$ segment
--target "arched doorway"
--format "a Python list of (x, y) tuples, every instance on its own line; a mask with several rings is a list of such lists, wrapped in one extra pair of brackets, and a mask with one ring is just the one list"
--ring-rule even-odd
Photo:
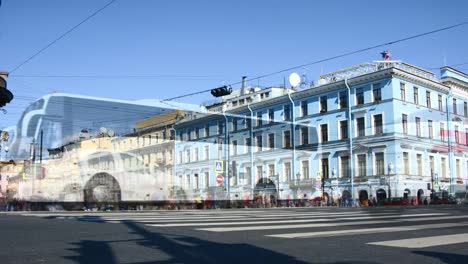
[(276, 203), (277, 195), (277, 189), (275, 184), (271, 179), (267, 178), (263, 178), (259, 179), (255, 186), (254, 191), (254, 200), (258, 207), (259, 206), (270, 206), (274, 204), (272, 203)]
[(368, 192), (366, 190), (363, 190), (359, 191), (359, 200), (362, 204), (362, 202), (368, 200)]
[(93, 176), (86, 184), (84, 188), (84, 199), (85, 203), (117, 203), (121, 201), (121, 189), (119, 184), (115, 178), (111, 175), (107, 173), (98, 173)]
[(418, 204), (422, 204), (422, 198), (424, 194), (424, 191), (421, 189), (419, 189), (417, 193), (417, 198)]
[(409, 199), (407, 198), (411, 195), (411, 191), (409, 189), (405, 189), (404, 192), (404, 198), (407, 199)]
[(377, 201), (378, 203), (382, 203), (383, 202), (387, 199), (387, 195), (385, 190), (383, 189), (379, 189), (376, 191)]
[(345, 189), (342, 193), (342, 200), (344, 201), (348, 200), (352, 198), (352, 196), (350, 192), (346, 190)]
[(323, 197), (324, 201), (323, 200), (324, 204), (329, 205), (330, 202), (329, 195), (328, 193), (324, 193)]

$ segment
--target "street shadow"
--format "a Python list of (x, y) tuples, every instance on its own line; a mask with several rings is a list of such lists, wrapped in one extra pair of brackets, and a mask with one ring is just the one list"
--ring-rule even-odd
[(198, 238), (185, 236), (163, 234), (155, 232), (151, 232), (137, 223), (131, 222), (123, 223), (135, 234), (139, 235), (144, 239), (139, 244), (146, 247), (152, 248), (156, 248), (171, 256), (171, 259), (163, 263), (233, 263), (237, 264), (242, 263), (251, 263), (255, 262), (266, 263), (307, 263), (290, 256), (266, 249), (243, 243), (233, 244), (228, 244), (220, 243), (204, 240)]
[[(121, 222), (129, 229), (129, 234), (134, 234), (138, 235), (138, 239), (134, 239), (115, 241), (100, 241), (82, 240), (78, 242), (72, 243), (73, 247), (71, 250), (77, 253), (77, 256), (67, 256), (63, 258), (82, 264), (99, 263), (118, 263), (118, 259), (112, 249), (111, 243), (118, 242), (134, 242), (140, 246), (160, 251), (162, 255), (167, 255), (171, 257), (168, 260), (147, 262), (138, 262), (136, 259), (134, 263), (142, 264), (151, 263), (171, 264), (180, 263), (198, 263), (202, 264), (207, 263), (214, 264), (221, 263), (225, 264), (233, 263), (237, 264), (242, 263), (291, 263), (296, 264), (308, 263), (298, 260), (291, 256), (248, 244), (242, 243), (232, 244), (224, 243), (220, 243), (182, 235), (168, 234), (148, 230), (143, 225), (130, 221)], [(94, 221), (99, 223), (98, 216)]]
[(468, 263), (468, 255), (455, 254), (451, 253), (436, 252), (430, 251), (413, 251), (412, 253), (425, 256), (431, 257), (439, 260), (444, 263), (450, 264), (461, 263)]

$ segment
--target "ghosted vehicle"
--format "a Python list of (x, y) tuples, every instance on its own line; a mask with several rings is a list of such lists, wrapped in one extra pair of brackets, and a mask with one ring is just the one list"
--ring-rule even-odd
[(49, 160), (43, 166), (39, 177), (36, 172), (26, 175), (21, 183), (20, 196), (22, 200), (40, 203), (63, 203), (75, 208), (98, 208), (102, 210), (117, 209), (118, 205), (130, 204), (134, 207), (143, 203), (159, 202), (168, 201), (169, 191), (166, 175), (157, 170), (151, 171), (140, 156), (133, 153), (106, 150), (100, 149), (87, 151), (74, 149), (74, 150), (63, 152), (59, 158)]

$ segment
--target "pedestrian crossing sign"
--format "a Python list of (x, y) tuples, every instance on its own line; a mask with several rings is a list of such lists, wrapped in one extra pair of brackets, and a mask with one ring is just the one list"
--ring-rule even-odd
[(224, 163), (223, 160), (216, 160), (215, 163), (215, 173), (223, 173), (224, 171), (224, 165), (223, 167)]

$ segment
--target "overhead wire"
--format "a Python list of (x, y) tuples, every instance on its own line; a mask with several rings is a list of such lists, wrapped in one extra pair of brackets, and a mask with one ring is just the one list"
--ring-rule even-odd
[[(345, 53), (322, 59), (313, 62), (307, 63), (300, 65), (291, 67), (251, 78), (248, 78), (247, 81), (251, 81), (275, 75), (281, 73), (286, 72), (297, 69), (316, 64), (321, 63), (348, 56), (383, 47), (414, 39), (444, 31), (458, 27), (463, 26), (468, 24), (468, 20), (460, 23), (441, 28), (418, 34), (396, 40), (364, 48)], [(204, 93), (211, 91), (213, 89), (207, 89), (187, 94), (164, 99), (161, 101), (169, 101), (186, 97)], [(231, 86), (243, 83), (240, 81), (226, 85), (226, 86)]]
[(10, 74), (14, 72), (33, 59), (49, 48), (69, 34), (98, 14), (117, 1), (118, 0), (111, 0), (106, 4), (89, 15), (84, 19), (80, 21), (80, 22), (69, 29), (56, 38), (50, 42), (45, 46), (30, 56), (25, 60), (20, 63), (9, 71)]

